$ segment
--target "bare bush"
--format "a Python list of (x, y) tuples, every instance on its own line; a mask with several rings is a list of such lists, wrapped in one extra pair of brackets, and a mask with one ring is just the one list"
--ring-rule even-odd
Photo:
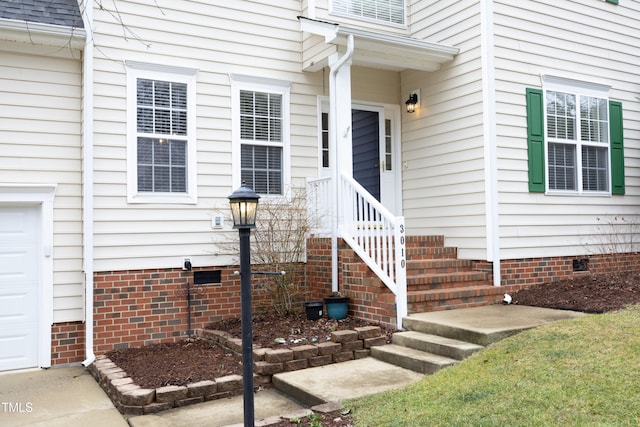
[(593, 243), (587, 245), (589, 250), (591, 259), (594, 261), (596, 272), (617, 275), (621, 275), (629, 272), (635, 269), (634, 261), (639, 250), (638, 233), (640, 224), (637, 217), (614, 216), (609, 218), (596, 218), (598, 224), (596, 228), (597, 232)]
[(263, 283), (270, 296), (273, 309), (279, 314), (288, 315), (301, 309), (304, 300), (308, 293), (304, 278), (304, 264), (306, 253), (306, 240), (311, 229), (311, 225), (307, 216), (306, 203), (306, 194), (303, 189), (292, 190), (291, 198), (279, 197), (264, 197), (260, 199), (256, 223), (256, 228), (252, 233), (253, 242), (252, 247), (252, 263), (260, 270), (274, 272), (284, 271), (285, 275), (268, 275), (263, 277)]

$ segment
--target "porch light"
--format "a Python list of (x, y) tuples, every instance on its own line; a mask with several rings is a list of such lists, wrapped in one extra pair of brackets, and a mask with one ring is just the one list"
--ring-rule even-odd
[(245, 182), (243, 180), (241, 187), (236, 190), (228, 197), (231, 209), (234, 225), (234, 229), (249, 228), (255, 228), (257, 207), (260, 196), (254, 192), (251, 188), (247, 187)]
[(418, 102), (418, 97), (417, 93), (412, 93), (409, 97), (407, 101), (405, 102), (406, 106), (406, 109), (408, 113), (413, 113)]

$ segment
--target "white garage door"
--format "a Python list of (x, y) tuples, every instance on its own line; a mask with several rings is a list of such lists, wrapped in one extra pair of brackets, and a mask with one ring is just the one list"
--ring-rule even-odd
[(33, 367), (38, 366), (38, 310), (40, 267), (39, 246), (40, 229), (39, 208), (35, 206), (23, 207), (0, 207), (0, 371)]

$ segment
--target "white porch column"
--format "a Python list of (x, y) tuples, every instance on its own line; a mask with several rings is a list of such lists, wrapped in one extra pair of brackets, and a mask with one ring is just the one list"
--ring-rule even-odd
[(349, 35), (347, 41), (347, 50), (343, 55), (335, 54), (329, 58), (330, 76), (329, 75), (330, 93), (329, 129), (329, 145), (331, 149), (330, 157), (332, 158), (334, 175), (333, 177), (335, 201), (334, 206), (336, 210), (332, 230), (332, 292), (338, 292), (338, 252), (337, 241), (339, 233), (339, 227), (342, 222), (342, 215), (343, 203), (340, 188), (340, 177), (343, 173), (351, 177), (353, 172), (352, 159), (351, 74), (351, 59), (354, 48), (354, 35)]

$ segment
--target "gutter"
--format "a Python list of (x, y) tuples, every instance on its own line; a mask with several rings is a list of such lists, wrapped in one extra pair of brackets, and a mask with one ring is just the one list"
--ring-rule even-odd
[[(94, 176), (93, 161), (94, 156), (93, 145), (93, 112), (94, 108), (93, 97), (93, 82), (94, 78), (93, 65), (94, 52), (93, 43), (93, 37), (86, 37), (83, 61), (83, 187), (83, 262), (85, 298), (85, 359), (81, 364), (86, 367), (92, 364), (96, 359), (93, 349), (94, 321), (93, 317), (94, 261), (94, 248), (93, 187)], [(92, 2), (86, 1), (83, 16), (85, 28), (93, 34), (93, 9)]]
[(82, 49), (87, 46), (85, 29), (81, 28), (71, 27), (9, 19), (0, 19), (0, 38), (20, 42), (29, 43), (35, 45), (50, 46), (59, 48), (68, 47), (75, 49)]
[(338, 212), (340, 205), (341, 192), (339, 183), (340, 173), (338, 159), (338, 132), (337, 121), (338, 111), (337, 107), (336, 78), (337, 73), (344, 64), (351, 60), (354, 52), (354, 35), (350, 34), (347, 38), (347, 47), (346, 51), (338, 61), (330, 67), (330, 100), (331, 116), (329, 122), (331, 129), (330, 134), (333, 138), (334, 165), (335, 207), (335, 212), (332, 230), (331, 248), (332, 252), (332, 293), (338, 292), (338, 244), (337, 244), (339, 224), (339, 217)]

